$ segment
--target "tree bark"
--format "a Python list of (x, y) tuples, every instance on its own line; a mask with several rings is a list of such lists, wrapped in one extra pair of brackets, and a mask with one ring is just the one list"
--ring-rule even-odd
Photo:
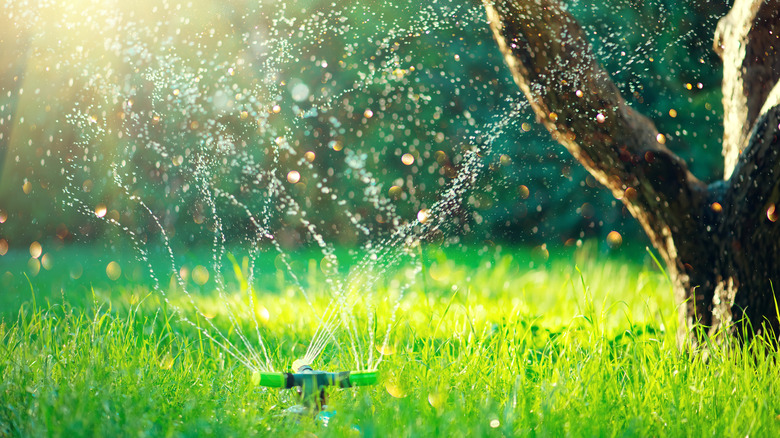
[(710, 334), (743, 333), (737, 321), (750, 323), (754, 332), (770, 329), (778, 333), (778, 320), (770, 279), (775, 285), (780, 277), (780, 230), (775, 222), (780, 214), (780, 160), (778, 156), (778, 125), (780, 117), (780, 86), (774, 86), (778, 79), (778, 1), (737, 0), (732, 12), (720, 21), (716, 43), (724, 59), (724, 107), (727, 111), (724, 153), (730, 178), (707, 185), (691, 174), (684, 161), (665, 147), (666, 138), (658, 132), (653, 123), (628, 105), (597, 60), (579, 23), (555, 0), (484, 0), (490, 27), (514, 79), (530, 103), (540, 122), (592, 175), (622, 201), (639, 222), (666, 263), (679, 307), (683, 338), (698, 340), (690, 332)]
[(717, 26), (713, 48), (720, 55), (724, 65), (722, 90), (723, 94), (724, 122), (723, 153), (725, 162), (724, 169), (724, 179), (729, 179), (737, 163), (740, 153), (746, 148), (752, 128), (760, 115), (769, 108), (762, 108), (766, 102), (773, 106), (779, 103), (780, 89), (774, 91), (772, 100), (767, 98), (780, 77), (780, 51), (778, 51), (778, 38), (780, 30), (780, 4), (775, 1), (751, 0), (736, 0), (730, 12), (720, 20)]

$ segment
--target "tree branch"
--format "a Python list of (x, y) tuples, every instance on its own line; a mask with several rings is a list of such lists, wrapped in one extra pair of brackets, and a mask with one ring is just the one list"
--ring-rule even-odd
[(723, 92), (724, 122), (723, 153), (725, 162), (724, 179), (728, 179), (737, 165), (738, 157), (747, 145), (750, 133), (759, 116), (779, 103), (780, 92), (771, 93), (774, 102), (767, 102), (768, 97), (780, 78), (780, 53), (777, 48), (780, 36), (780, 0), (735, 0), (732, 10), (719, 21), (714, 40), (714, 49), (722, 58), (724, 67), (722, 88)]
[(728, 179), (705, 186), (689, 172), (684, 162), (664, 146), (665, 140), (650, 120), (629, 107), (608, 75), (599, 65), (580, 25), (554, 0), (483, 0), (490, 26), (514, 78), (529, 101), (540, 122), (603, 184), (630, 209), (666, 262), (685, 327), (704, 326), (711, 335), (733, 332), (737, 321), (750, 321), (757, 331), (766, 326), (780, 333), (769, 281), (780, 287), (780, 265), (774, 256), (780, 252), (780, 85), (776, 85), (780, 74), (780, 40), (780, 0), (736, 0), (734, 10), (719, 22), (717, 39), (724, 61), (724, 104), (727, 111), (724, 144)]
[(778, 316), (775, 310), (776, 298), (771, 292), (773, 287), (777, 290), (780, 285), (780, 266), (775, 258), (780, 250), (780, 176), (780, 104), (760, 114), (751, 133), (748, 146), (741, 155), (728, 184), (723, 201), (723, 215), (713, 239), (720, 250), (719, 260), (723, 266), (718, 270), (737, 288), (756, 292), (737, 294), (731, 297), (733, 321), (737, 321), (744, 317), (754, 322), (754, 328), (760, 329), (757, 323), (768, 322), (772, 329), (778, 330)]
[(610, 189), (615, 197), (622, 200), (643, 226), (649, 237), (666, 261), (684, 276), (687, 268), (677, 261), (677, 251), (673, 242), (675, 235), (694, 236), (693, 230), (701, 226), (692, 211), (699, 211), (706, 198), (706, 187), (689, 172), (685, 163), (665, 147), (665, 137), (659, 133), (652, 122), (628, 106), (609, 76), (598, 64), (584, 32), (574, 18), (553, 0), (485, 0), (484, 4), (493, 33), (516, 82), (529, 101), (538, 118), (544, 125), (597, 180)]

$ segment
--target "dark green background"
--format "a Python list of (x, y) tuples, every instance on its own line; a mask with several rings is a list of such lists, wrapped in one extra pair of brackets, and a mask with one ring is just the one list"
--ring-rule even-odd
[[(387, 190), (399, 178), (415, 190), (415, 199), (393, 199), (402, 218), (414, 218), (417, 211), (431, 205), (458, 169), (463, 151), (483, 142), (495, 125), (521, 97), (475, 4), (437, 3), (432, 7), (441, 17), (422, 16), (415, 5), (354, 4), (311, 1), (289, 4), (287, 17), (331, 16), (336, 9), (344, 21), (331, 20), (322, 38), (289, 27), (286, 41), (303, 54), (298, 61), (280, 64), (279, 77), (328, 88), (331, 97), (341, 95), (327, 116), (309, 119), (300, 128), (284, 124), (315, 104), (308, 101), (284, 107), (274, 129), (292, 128), (291, 144), (301, 151), (311, 149), (318, 155), (313, 168), (321, 175), (333, 173), (327, 184), (350, 200), (348, 209), (371, 219), (376, 213), (364, 199), (345, 153), (366, 154), (365, 166)], [(66, 175), (93, 182), (89, 194), (79, 194), (90, 203), (104, 203), (119, 212), (123, 224), (153, 234), (154, 226), (139, 207), (128, 202), (109, 177), (110, 164), (125, 158), (145, 180), (133, 187), (184, 243), (210, 242), (208, 227), (192, 219), (208, 213), (194, 190), (170, 194), (165, 190), (187, 182), (189, 168), (169, 166), (143, 151), (131, 152), (132, 141), (111, 136), (99, 137), (68, 119), (79, 105), (102, 109), (110, 116), (121, 108), (91, 83), (93, 72), (104, 72), (106, 59), (87, 55), (47, 76), (43, 72), (58, 44), (67, 49), (69, 36), (52, 29), (25, 27), (7, 15), (0, 15), (0, 125), (0, 208), (8, 217), (0, 226), (0, 235), (13, 248), (27, 248), (33, 240), (60, 245), (69, 243), (106, 244), (118, 238), (115, 230), (67, 205)], [(716, 21), (728, 10), (725, 2), (612, 1), (596, 6), (582, 0), (567, 3), (588, 32), (602, 62), (631, 104), (654, 120), (671, 149), (685, 158), (698, 178), (708, 181), (722, 177), (720, 150), (721, 124), (720, 62), (711, 48)], [(603, 238), (614, 229), (627, 241), (645, 245), (645, 236), (621, 204), (610, 196), (536, 123), (527, 107), (508, 124), (483, 159), (486, 167), (450, 232), (460, 242), (492, 241), (531, 245), (573, 244), (577, 239)], [(228, 6), (204, 2), (201, 8), (177, 13), (198, 16), (204, 29), (214, 28), (226, 46), (242, 50), (257, 28), (270, 27), (275, 11), (246, 2)], [(343, 245), (355, 245), (361, 238), (350, 231), (341, 207), (316, 195), (314, 177), (304, 173), (310, 182), (295, 195), (304, 202), (328, 241)], [(198, 149), (204, 135), (181, 130), (192, 120), (227, 119), (227, 115), (202, 113), (179, 115), (173, 112), (147, 136), (159, 140), (172, 153)], [(260, 164), (271, 160), (265, 134), (258, 137), (240, 119), (222, 121)], [(148, 79), (133, 74), (141, 61), (135, 60), (124, 67), (115, 61), (112, 67), (123, 74), (123, 83), (138, 86), (135, 110), (140, 113), (154, 101)], [(255, 209), (266, 201), (241, 192), (243, 181), (239, 164), (220, 166), (215, 184), (236, 194)], [(361, 82), (360, 75), (373, 68), (386, 74), (392, 71), (393, 58), (401, 61), (400, 68), (418, 67), (399, 81)], [(246, 62), (235, 81), (248, 87), (268, 75), (257, 58), (244, 54)], [(288, 246), (308, 245), (306, 234), (279, 216), (271, 221), (277, 229), (293, 228)], [(199, 24), (193, 24), (170, 42), (194, 63), (199, 57), (184, 44)], [(226, 211), (222, 217), (229, 237), (247, 228), (246, 219)], [(206, 55), (230, 57), (232, 49), (210, 47), (206, 37), (199, 37)], [(427, 31), (416, 35), (393, 34), (393, 30), (422, 22)], [(217, 61), (212, 76), (202, 79), (217, 88), (226, 85)], [(88, 155), (88, 169), (74, 167), (67, 158)], [(343, 132), (335, 134), (326, 119), (332, 115), (341, 120)], [(417, 158), (414, 167), (401, 164), (400, 155), (409, 152)], [(301, 158), (281, 155), (282, 170)], [(360, 116), (363, 108), (373, 108), (375, 116), (367, 120)], [(136, 25), (152, 35), (151, 20)], [(426, 94), (431, 100), (413, 102), (414, 93)], [(345, 147), (339, 152), (328, 146), (334, 139)], [(318, 68), (320, 60), (328, 61), (328, 69)], [(349, 29), (336, 29), (337, 23), (348, 23)], [(27, 180), (31, 193), (22, 191)]]

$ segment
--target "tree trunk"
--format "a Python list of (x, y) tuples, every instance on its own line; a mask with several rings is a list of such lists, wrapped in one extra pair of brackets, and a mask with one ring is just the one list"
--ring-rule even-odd
[(719, 22), (715, 46), (724, 60), (724, 102), (725, 115), (724, 153), (727, 179), (706, 185), (690, 173), (685, 162), (665, 147), (666, 138), (658, 132), (653, 123), (627, 105), (607, 73), (600, 67), (581, 27), (555, 0), (484, 0), (490, 26), (515, 80), (541, 122), (597, 180), (611, 190), (639, 222), (666, 263), (680, 311), (682, 338), (701, 339), (689, 333), (742, 334), (748, 323), (752, 334), (768, 330), (778, 334), (778, 314), (772, 287), (780, 278), (780, 226), (780, 162), (778, 158), (780, 117), (780, 86), (775, 85), (780, 77), (780, 0), (736, 0), (731, 12)]

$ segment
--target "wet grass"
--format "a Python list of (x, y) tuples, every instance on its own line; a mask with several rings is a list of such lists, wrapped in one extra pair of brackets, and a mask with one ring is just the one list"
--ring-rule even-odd
[[(425, 277), (408, 280), (403, 268), (383, 285), (376, 285), (378, 294), (393, 288), (400, 281), (414, 282), (404, 299), (378, 386), (331, 392), (331, 408), (337, 411), (326, 427), (309, 417), (284, 414), (284, 408), (297, 403), (292, 392), (253, 387), (251, 373), (163, 307), (157, 298), (125, 278), (103, 285), (104, 264), (83, 274), (96, 280), (89, 292), (47, 294), (55, 280), (34, 276), (24, 290), (13, 291), (26, 299), (15, 308), (3, 307), (0, 339), (0, 436), (285, 436), (631, 436), (777, 436), (780, 431), (780, 403), (776, 365), (777, 349), (759, 339), (740, 347), (716, 347), (708, 361), (680, 350), (675, 342), (675, 312), (668, 284), (658, 271), (638, 264), (596, 256), (593, 252), (562, 253), (545, 262), (538, 254), (521, 251), (446, 252), (430, 248), (425, 253)], [(262, 326), (280, 369), (286, 367), (302, 353), (317, 324), (300, 297), (278, 288), (282, 283), (265, 282), (259, 305), (269, 312)], [(352, 363), (348, 355), (332, 348), (322, 359), (322, 368), (333, 369)]]

